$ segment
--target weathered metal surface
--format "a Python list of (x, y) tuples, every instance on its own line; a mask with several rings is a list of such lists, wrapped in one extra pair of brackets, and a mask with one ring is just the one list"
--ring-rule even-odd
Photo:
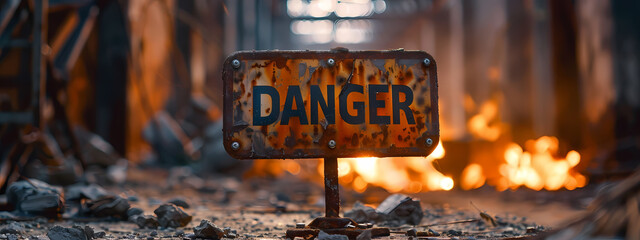
[(337, 158), (334, 157), (324, 158), (324, 176), (326, 213), (326, 217), (339, 217), (340, 207), (338, 168)]
[(234, 157), (240, 159), (346, 157), (426, 156), (432, 152), (439, 139), (438, 107), (436, 63), (430, 55), (421, 51), (370, 51), (350, 52), (344, 51), (249, 51), (233, 53), (224, 63), (223, 75), (224, 89), (224, 148)]

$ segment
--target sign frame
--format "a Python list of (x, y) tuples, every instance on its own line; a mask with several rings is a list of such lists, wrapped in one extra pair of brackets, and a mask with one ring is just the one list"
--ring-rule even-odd
[[(290, 159), (335, 157), (339, 158), (354, 157), (392, 157), (415, 156), (428, 156), (438, 144), (440, 135), (438, 101), (437, 67), (434, 58), (424, 51), (389, 50), (385, 51), (349, 51), (342, 49), (328, 51), (241, 51), (233, 53), (225, 60), (222, 73), (223, 89), (223, 142), (225, 150), (233, 157), (237, 159)], [(271, 61), (281, 67), (287, 65), (291, 60), (312, 59), (323, 62), (317, 68), (334, 68), (343, 61), (352, 60), (354, 66), (356, 59), (371, 60), (387, 60), (392, 59), (396, 61), (407, 60), (420, 61), (422, 70), (426, 73), (425, 78), (429, 85), (429, 97), (424, 99), (430, 102), (430, 111), (427, 115), (431, 120), (423, 133), (415, 139), (415, 145), (411, 147), (397, 147), (393, 145), (384, 148), (364, 149), (342, 148), (345, 143), (338, 139), (334, 139), (330, 136), (316, 142), (318, 148), (310, 149), (298, 149), (285, 147), (265, 149), (263, 144), (257, 143), (252, 140), (250, 148), (243, 148), (233, 135), (248, 128), (248, 123), (234, 120), (234, 103), (238, 98), (238, 92), (234, 93), (234, 84), (243, 81), (244, 76), (243, 72), (247, 67), (249, 61), (266, 60)], [(336, 84), (335, 89), (343, 87)], [(256, 66), (248, 66), (253, 69)], [(336, 122), (340, 118), (336, 116)]]

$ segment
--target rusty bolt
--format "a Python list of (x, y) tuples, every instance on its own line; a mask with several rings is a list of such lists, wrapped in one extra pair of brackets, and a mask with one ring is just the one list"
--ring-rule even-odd
[(238, 150), (240, 148), (240, 144), (237, 142), (233, 142), (231, 145), (232, 149), (234, 150)]
[(426, 58), (423, 60), (423, 63), (427, 66), (431, 65), (430, 64), (430, 59)]
[(334, 66), (335, 64), (335, 60), (331, 58), (327, 60), (327, 64), (330, 66)]
[(232, 61), (232, 64), (233, 68), (237, 69), (238, 68), (239, 68), (241, 64), (239, 60), (235, 59)]
[(336, 143), (335, 140), (330, 140), (328, 143), (329, 148), (334, 149), (336, 147)]
[(427, 146), (432, 146), (433, 142), (434, 141), (430, 138), (427, 138), (426, 141)]

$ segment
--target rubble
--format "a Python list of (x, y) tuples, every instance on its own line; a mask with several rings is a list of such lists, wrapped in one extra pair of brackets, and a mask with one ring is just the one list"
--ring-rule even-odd
[(422, 209), (420, 204), (420, 200), (412, 198), (408, 196), (400, 194), (393, 194), (387, 198), (380, 204), (376, 210), (377, 214), (383, 215), (383, 218), (386, 224), (391, 225), (400, 225), (404, 224), (417, 225), (422, 221), (423, 215)]
[(129, 220), (130, 219), (135, 216), (144, 214), (144, 212), (141, 208), (133, 207), (134, 208), (129, 208), (126, 213), (126, 214)]
[(6, 225), (0, 229), (0, 234), (15, 234), (17, 235), (24, 234), (25, 230), (23, 226), (20, 224), (16, 222), (13, 222)]
[(173, 204), (163, 204), (157, 208), (154, 212), (158, 218), (159, 225), (165, 228), (170, 227), (174, 228), (187, 226), (186, 225), (192, 220), (192, 216), (191, 216), (184, 212), (182, 208), (177, 206)]
[(130, 216), (130, 221), (136, 224), (140, 228), (144, 229), (147, 228), (151, 229), (155, 229), (160, 225), (157, 218), (155, 216), (149, 215), (136, 215), (131, 217)]
[(55, 187), (38, 180), (32, 179), (30, 180), (24, 180), (15, 182), (10, 185), (7, 191), (7, 199), (9, 204), (15, 207), (18, 212), (28, 215), (32, 215), (43, 216), (51, 218), (59, 218), (64, 209), (64, 204), (63, 191), (59, 187)]
[(348, 211), (345, 213), (345, 217), (351, 218), (353, 220), (358, 223), (374, 222), (378, 222), (379, 221), (381, 217), (376, 211), (373, 207), (366, 206), (362, 203), (358, 201), (357, 201), (352, 209), (353, 210)]
[[(55, 226), (49, 230), (46, 234), (49, 239), (54, 240), (87, 240), (96, 238), (94, 231), (91, 227), (87, 226), (83, 227), (78, 226), (74, 226), (70, 228), (66, 228), (59, 226)], [(100, 234), (99, 236), (105, 237)]]
[(211, 239), (221, 239), (225, 236), (225, 232), (210, 221), (205, 219), (203, 219), (200, 223), (199, 225), (194, 228), (194, 237), (198, 238)]
[(345, 213), (345, 217), (350, 218), (359, 223), (366, 223), (370, 222), (383, 223), (387, 225), (396, 226), (404, 224), (417, 225), (421, 222), (423, 215), (419, 200), (400, 194), (394, 194), (385, 199), (376, 209), (365, 205), (360, 202), (356, 202), (351, 210)]
[(88, 200), (83, 204), (82, 212), (86, 215), (98, 217), (113, 217), (123, 219), (128, 219), (127, 211), (129, 210), (130, 206), (127, 200), (119, 196), (107, 196), (94, 201)]

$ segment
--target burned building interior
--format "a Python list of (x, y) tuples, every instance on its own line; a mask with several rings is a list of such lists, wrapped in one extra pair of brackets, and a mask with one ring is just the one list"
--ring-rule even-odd
[(630, 0), (68, 0), (0, 0), (0, 239), (417, 239), (640, 239), (640, 13), (640, 1)]

